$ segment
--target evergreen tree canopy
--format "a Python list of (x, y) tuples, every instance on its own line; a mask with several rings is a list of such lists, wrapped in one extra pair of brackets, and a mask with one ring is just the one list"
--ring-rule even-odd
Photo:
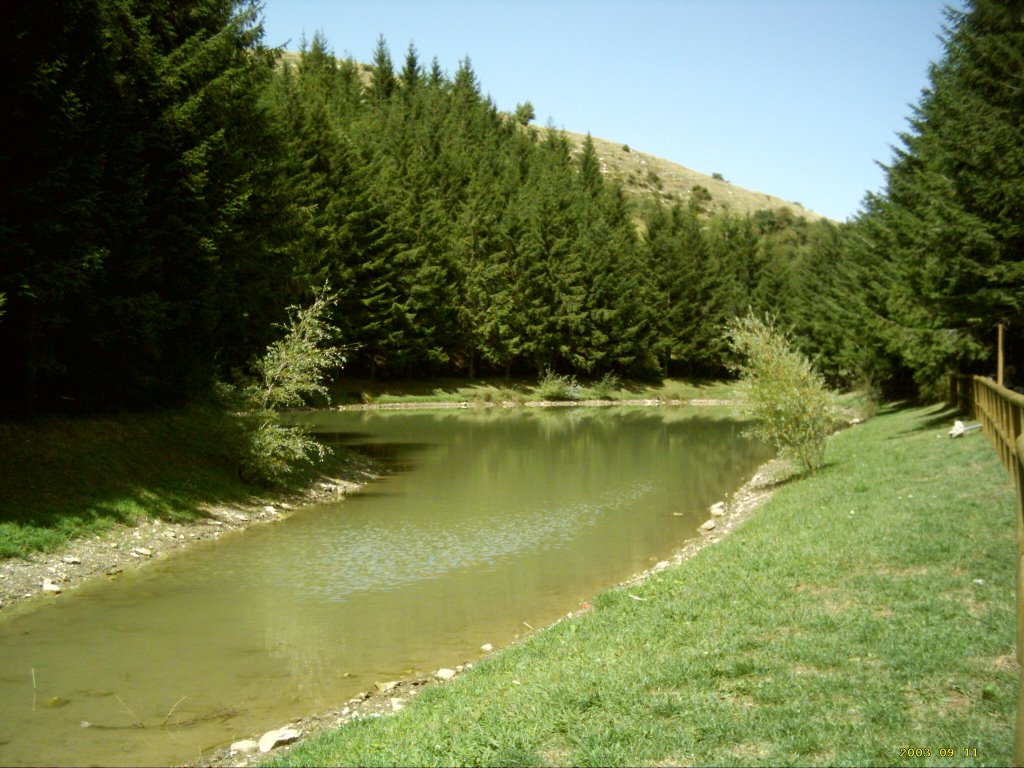
[(267, 186), (274, 141), (258, 97), (272, 70), (273, 59), (262, 47), (255, 3), (223, 0), (64, 0), (14, 4), (3, 16), (5, 77), (3, 82), (5, 150), (0, 155), (0, 250), (0, 289), (7, 297), (7, 316), (0, 332), (12, 373), (5, 377), (5, 407), (24, 409), (36, 403), (75, 402), (91, 406), (157, 401), (187, 395), (206, 386), (218, 364), (237, 359), (251, 330), (240, 316), (259, 300), (279, 301), (265, 287), (280, 283), (273, 257), (276, 202)]
[(874, 247), (883, 254), (894, 276), (888, 310), (892, 342), (912, 367), (921, 386), (933, 384), (950, 368), (985, 369), (993, 363), (996, 324), (1010, 325), (1016, 338), (1015, 354), (1023, 352), (1024, 256), (1024, 90), (1020, 73), (1024, 68), (1024, 14), (1013, 0), (969, 0), (964, 11), (947, 10), (948, 24), (944, 37), (945, 57), (930, 70), (930, 86), (923, 94), (887, 175), (886, 191), (864, 214), (875, 230)]

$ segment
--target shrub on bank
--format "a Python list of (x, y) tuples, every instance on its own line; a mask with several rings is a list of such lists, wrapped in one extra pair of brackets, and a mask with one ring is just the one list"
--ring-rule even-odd
[(784, 457), (796, 459), (807, 472), (814, 473), (823, 465), (827, 437), (833, 432), (835, 423), (833, 395), (826, 386), (822, 377), (803, 354), (791, 346), (785, 334), (776, 328), (772, 317), (762, 319), (749, 312), (744, 318), (734, 318), (727, 330), (729, 344), (739, 357), (736, 367), (746, 390), (744, 408), (756, 422), (751, 431), (753, 435), (774, 445)]
[(331, 452), (328, 447), (311, 437), (304, 426), (281, 424), (276, 412), (285, 408), (302, 406), (312, 397), (330, 398), (323, 381), (327, 372), (342, 365), (345, 359), (339, 348), (327, 345), (337, 332), (327, 318), (338, 298), (325, 285), (308, 307), (290, 307), (284, 336), (268, 347), (266, 354), (254, 364), (255, 376), (240, 392), (242, 417), (247, 434), (247, 448), (242, 467), (243, 476), (250, 480), (268, 483), (279, 483), (299, 465), (321, 461)]
[(548, 367), (535, 388), (536, 395), (544, 400), (559, 401), (571, 401), (583, 399), (583, 391), (573, 375), (568, 376), (557, 374)]

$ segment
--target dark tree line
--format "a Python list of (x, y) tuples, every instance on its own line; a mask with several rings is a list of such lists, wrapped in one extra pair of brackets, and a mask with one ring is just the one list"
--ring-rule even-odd
[(451, 77), (410, 45), (398, 67), (381, 38), (369, 65), (336, 59), (319, 33), (293, 58), (263, 48), (257, 6), (248, 0), (66, 0), (17, 4), (5, 14), (4, 136), (0, 159), (0, 340), (5, 356), (4, 408), (19, 411), (70, 404), (85, 408), (155, 405), (192, 397), (248, 366), (279, 334), (285, 310), (327, 283), (339, 294), (333, 318), (348, 349), (348, 370), (378, 376), (533, 374), (549, 369), (581, 376), (721, 375), (728, 369), (724, 324), (749, 310), (773, 313), (833, 384), (933, 382), (952, 366), (985, 363), (991, 352), (987, 334), (994, 321), (1020, 327), (1021, 23), (1010, 2), (979, 1), (950, 19), (946, 50), (893, 165), (885, 194), (869, 197), (861, 215), (850, 224), (810, 223), (786, 210), (705, 216), (698, 202), (636, 202), (605, 174), (589, 139), (578, 151), (560, 131), (533, 127), (529, 101), (506, 115), (484, 94), (467, 57)]
[(287, 248), (275, 226), (280, 203), (274, 157), (278, 155), (270, 114), (257, 97), (272, 76), (274, 58), (260, 47), (255, 4), (204, 0), (65, 0), (11, 4), (1, 15), (6, 75), (1, 84), (3, 143), (0, 155), (0, 292), (6, 297), (0, 335), (5, 361), (3, 383), (5, 409), (73, 401), (92, 407), (167, 401), (197, 392), (219, 371), (244, 360), (268, 340), (268, 326), (295, 276), (278, 254)]

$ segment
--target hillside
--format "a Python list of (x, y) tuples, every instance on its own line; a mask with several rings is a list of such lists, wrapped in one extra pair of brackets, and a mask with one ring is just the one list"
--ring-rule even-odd
[[(655, 156), (632, 149), (629, 145), (591, 137), (602, 166), (602, 170), (607, 176), (618, 179), (629, 193), (642, 197), (660, 198), (663, 202), (688, 201), (696, 194), (702, 198), (700, 202), (702, 210), (708, 213), (729, 212), (745, 215), (760, 210), (790, 209), (792, 213), (813, 222), (825, 217), (803, 207), (800, 203), (787, 201), (772, 195), (746, 189)], [(568, 132), (564, 132), (578, 150), (585, 140), (585, 135)]]
[[(668, 203), (678, 200), (689, 202), (696, 193), (700, 209), (706, 213), (719, 213), (727, 211), (743, 215), (762, 210), (788, 209), (811, 222), (826, 218), (795, 203), (772, 195), (747, 189), (655, 156), (632, 149), (629, 144), (596, 137), (591, 137), (602, 164), (602, 170), (607, 176), (617, 179), (628, 193), (641, 198), (656, 198)], [(562, 130), (577, 152), (585, 140), (585, 135)], [(300, 60), (300, 53), (287, 51), (282, 54), (282, 62), (296, 67)], [(361, 64), (363, 83), (367, 87), (371, 81), (373, 68), (367, 64)], [(543, 130), (537, 126), (530, 126), (535, 130)]]

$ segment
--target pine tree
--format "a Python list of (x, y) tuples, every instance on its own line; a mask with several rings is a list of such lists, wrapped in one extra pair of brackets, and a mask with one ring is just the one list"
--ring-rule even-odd
[(381, 102), (386, 101), (394, 92), (397, 86), (392, 60), (384, 36), (380, 35), (377, 40), (373, 55), (373, 69), (372, 82), (369, 91), (369, 95), (374, 101)]
[[(232, 336), (237, 326), (231, 319), (245, 290), (274, 280), (275, 218), (278, 207), (268, 183), (274, 142), (257, 95), (271, 73), (272, 56), (262, 47), (255, 3), (217, 0), (123, 2), (97, 1), (21, 4), (3, 19), (8, 34), (4, 128), (18, 147), (2, 157), (4, 250), (0, 286), (9, 298), (9, 317), (0, 334), (15, 372), (5, 383), (17, 390), (5, 403), (22, 407), (61, 400), (91, 407), (164, 401), (204, 388), (226, 355), (229, 359), (251, 340)], [(239, 286), (242, 275), (256, 283)]]
[(1024, 302), (1024, 208), (1024, 121), (1024, 93), (1017, 82), (1024, 59), (1024, 20), (1017, 4), (1008, 0), (972, 0), (962, 12), (949, 9), (944, 58), (930, 70), (930, 87), (924, 92), (887, 175), (886, 195), (864, 214), (878, 223), (883, 231), (875, 245), (890, 260), (889, 269), (897, 275), (890, 301), (895, 331), (892, 337), (924, 388), (939, 384), (948, 368), (991, 365), (996, 323), (1018, 327)]

